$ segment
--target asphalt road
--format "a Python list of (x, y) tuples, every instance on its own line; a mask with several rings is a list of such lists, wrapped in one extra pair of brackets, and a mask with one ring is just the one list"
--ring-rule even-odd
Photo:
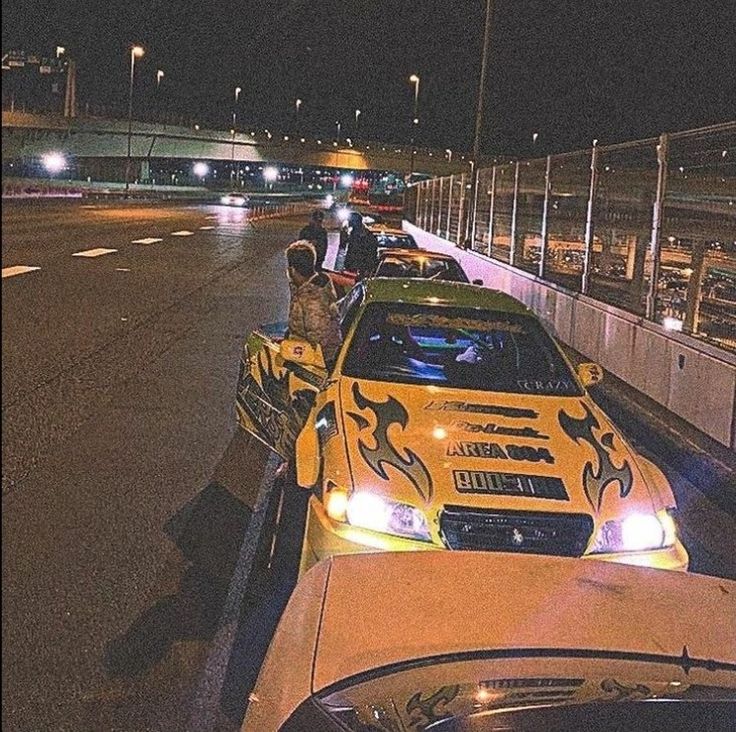
[[(231, 730), (238, 724), (272, 629), (294, 583), (306, 496), (283, 477), (275, 479), (266, 451), (235, 430), (233, 402), (242, 337), (257, 324), (282, 319), (287, 308), (283, 249), (303, 222), (294, 218), (247, 223), (240, 209), (174, 204), (96, 204), (33, 202), (4, 205), (2, 222), (3, 488), (3, 723), (11, 730)], [(671, 477), (681, 506), (681, 527), (696, 570), (736, 578), (736, 523), (727, 484), (736, 473), (721, 462), (704, 460), (696, 445), (659, 439), (669, 428), (644, 410), (613, 401), (617, 421)], [(95, 257), (72, 256), (97, 247), (118, 250)], [(5, 278), (10, 267), (40, 268)], [(255, 545), (248, 538), (259, 525), (265, 526)]]
[[(235, 431), (234, 394), (242, 337), (257, 324), (284, 317), (287, 305), (283, 249), (303, 222), (291, 219), (246, 223), (242, 210), (201, 206), (30, 202), (2, 204), (3, 559), (3, 721), (9, 730), (185, 730), (191, 713), (188, 702), (216, 626), (261, 478), (262, 454), (248, 456), (225, 488), (216, 482), (218, 465)], [(97, 257), (74, 257), (74, 253), (95, 248), (117, 249)], [(6, 278), (5, 268), (25, 266), (41, 268)], [(142, 239), (162, 239), (149, 244), (130, 243)]]

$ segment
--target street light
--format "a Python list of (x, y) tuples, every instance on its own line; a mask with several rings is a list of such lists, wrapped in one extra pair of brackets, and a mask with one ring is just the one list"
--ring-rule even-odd
[(279, 169), (273, 166), (268, 166), (263, 169), (264, 188), (268, 187), (272, 188), (274, 182), (278, 179), (279, 175)]
[(59, 173), (66, 167), (66, 159), (60, 152), (51, 152), (42, 156), (42, 163), (47, 171), (52, 175)]
[(130, 68), (129, 91), (128, 118), (127, 151), (125, 173), (125, 198), (129, 197), (130, 177), (130, 171), (132, 144), (132, 121), (135, 59), (143, 56), (145, 52), (142, 46), (137, 45), (133, 45), (130, 50)]
[(234, 90), (234, 103), (232, 115), (232, 122), (231, 135), (232, 139), (231, 160), (231, 187), (233, 187), (236, 176), (235, 153), (235, 140), (237, 116), (237, 105), (242, 88), (238, 86)]
[(295, 118), (297, 132), (299, 132), (299, 114), (300, 108), (303, 102), (302, 98), (297, 98), (295, 101), (295, 108), (296, 116), (295, 114), (296, 120)]
[(357, 137), (358, 129), (359, 117), (362, 113), (360, 109), (356, 109), (355, 112), (355, 129), (356, 139)]
[(159, 88), (162, 80), (165, 76), (165, 74), (163, 70), (159, 69), (156, 74), (157, 85), (157, 89)]
[(412, 120), (413, 124), (411, 142), (411, 154), (409, 180), (412, 176), (414, 171), (414, 159), (416, 154), (415, 143), (415, 130), (419, 123), (418, 108), (419, 89), (420, 77), (416, 74), (412, 74), (409, 78), (409, 82), (414, 85), (414, 97), (413, 116)]
[(336, 121), (337, 136), (336, 141), (338, 145), (339, 145), (341, 133), (341, 123), (338, 121)]
[(56, 57), (57, 59), (66, 52), (66, 51), (65, 47), (61, 46), (57, 46), (56, 49)]

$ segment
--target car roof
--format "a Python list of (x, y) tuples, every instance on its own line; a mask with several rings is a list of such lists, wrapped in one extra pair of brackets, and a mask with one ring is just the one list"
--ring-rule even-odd
[(399, 302), (415, 304), (465, 307), (528, 315), (532, 312), (520, 301), (502, 292), (473, 284), (423, 279), (389, 278), (374, 277), (363, 281), (365, 295), (364, 302)]
[[(319, 632), (313, 670), (313, 687), (316, 691), (366, 670), (456, 653), (500, 650), (581, 649), (603, 653), (649, 654), (677, 659), (709, 659), (736, 664), (736, 581), (585, 559), (482, 552), (431, 551), (333, 556), (325, 583), (318, 568), (313, 577), (324, 589)], [(307, 590), (311, 577), (307, 574), (296, 587)]]
[(366, 226), (373, 234), (384, 234), (394, 236), (400, 236), (408, 238), (412, 236), (403, 230), (395, 227), (389, 227), (379, 224), (371, 224)]
[(416, 248), (388, 247), (380, 247), (381, 256), (395, 255), (403, 259), (414, 259), (421, 258), (446, 261), (452, 260), (458, 262), (451, 255), (439, 252)]

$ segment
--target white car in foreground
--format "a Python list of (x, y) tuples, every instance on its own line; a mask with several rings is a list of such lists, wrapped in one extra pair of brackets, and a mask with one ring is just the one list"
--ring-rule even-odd
[(317, 565), (298, 583), (278, 626), (248, 705), (243, 732), (345, 731), (362, 732), (532, 730), (578, 732), (597, 730), (655, 730), (665, 732), (733, 730), (736, 717), (736, 581), (608, 563), (542, 556), (439, 552), (336, 556)]

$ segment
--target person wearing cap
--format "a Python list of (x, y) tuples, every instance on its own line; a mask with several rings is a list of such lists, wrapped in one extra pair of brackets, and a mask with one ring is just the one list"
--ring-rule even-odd
[(299, 233), (298, 239), (311, 242), (314, 248), (316, 257), (315, 268), (318, 273), (322, 270), (327, 251), (327, 232), (323, 224), (324, 218), (324, 211), (320, 209), (315, 209), (311, 215), (310, 222), (301, 229)]

